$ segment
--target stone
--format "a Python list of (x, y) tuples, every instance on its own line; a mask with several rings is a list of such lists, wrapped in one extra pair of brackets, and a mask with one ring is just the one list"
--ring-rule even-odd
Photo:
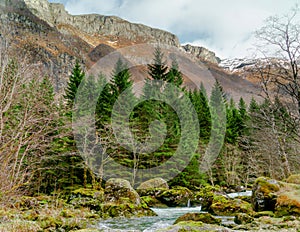
[(202, 209), (202, 210), (207, 211), (209, 210), (213, 200), (214, 196), (220, 193), (220, 188), (216, 186), (213, 186), (207, 185), (194, 194), (193, 201), (201, 205)]
[(280, 190), (280, 185), (278, 181), (265, 177), (259, 177), (255, 182), (253, 186), (252, 193), (252, 198), (251, 198), (253, 209), (256, 211), (274, 211), (278, 194), (279, 188)]
[(145, 202), (149, 207), (162, 208), (167, 208), (168, 206), (162, 203), (157, 199), (156, 200), (155, 196), (142, 196), (141, 198), (143, 202)]
[(68, 198), (67, 203), (72, 205), (76, 208), (80, 208), (84, 207), (88, 208), (92, 210), (99, 211), (101, 207), (100, 206), (104, 201), (104, 191), (102, 190), (97, 190), (84, 188), (80, 188), (71, 192), (70, 196)]
[(239, 213), (235, 216), (234, 221), (237, 224), (247, 224), (252, 222), (253, 220), (254, 222), (254, 218), (247, 214), (243, 213)]
[(254, 218), (265, 217), (266, 216), (270, 217), (274, 217), (275, 216), (274, 212), (270, 211), (259, 211), (261, 212), (257, 212), (254, 214)]
[(105, 218), (114, 217), (131, 217), (152, 216), (156, 216), (155, 212), (150, 209), (147, 204), (143, 202), (137, 192), (135, 191), (127, 180), (116, 178), (112, 178), (107, 181), (105, 185), (105, 203), (101, 205), (101, 209), (100, 211), (101, 217)]
[(141, 202), (140, 196), (138, 194), (133, 188), (127, 180), (116, 178), (112, 178), (107, 181), (105, 185), (105, 201), (107, 202), (128, 203), (132, 203), (138, 206)]
[(288, 183), (296, 184), (300, 185), (300, 174), (295, 174), (290, 176), (289, 176), (286, 181)]
[(174, 224), (178, 224), (179, 222), (186, 221), (200, 221), (204, 223), (211, 224), (220, 224), (222, 220), (214, 217), (209, 213), (188, 213), (181, 216), (177, 219), (176, 220)]
[(154, 189), (158, 188), (167, 190), (168, 188), (169, 190), (169, 186), (167, 182), (167, 181), (163, 180), (165, 179), (159, 178), (153, 178), (155, 179), (151, 179), (140, 184), (138, 188), (137, 188), (138, 190), (143, 189)]
[(213, 200), (212, 204), (210, 207), (210, 211), (219, 216), (234, 216), (238, 214), (239, 213), (245, 213), (251, 215), (253, 214), (253, 212), (251, 204), (240, 199), (229, 199), (224, 196), (215, 196)]
[(219, 59), (221, 58), (216, 57), (215, 53), (203, 47), (194, 46), (189, 44), (182, 46), (183, 49), (188, 53), (189, 53), (200, 60), (205, 61), (207, 61), (214, 64), (219, 64), (221, 60)]
[(158, 200), (170, 207), (183, 207), (187, 206), (188, 202), (193, 196), (193, 194), (188, 188), (184, 187), (174, 187), (174, 188), (164, 191), (163, 193), (158, 196), (157, 197)]
[(101, 210), (99, 213), (102, 219), (103, 218), (126, 217), (127, 218), (135, 217), (152, 216), (157, 216), (157, 214), (153, 211), (146, 205), (143, 204), (137, 205), (129, 203), (116, 203), (112, 202), (110, 203), (106, 203), (101, 205)]
[(292, 191), (281, 193), (277, 198), (277, 199), (275, 207), (275, 216), (279, 217), (286, 216), (291, 216), (291, 215), (295, 216), (300, 217), (300, 190), (290, 190)]
[(206, 224), (199, 221), (198, 222), (192, 221), (182, 221), (175, 225), (162, 229), (156, 230), (156, 232), (194, 232), (198, 231), (221, 232), (229, 232), (234, 231), (230, 229), (219, 225), (210, 224)]

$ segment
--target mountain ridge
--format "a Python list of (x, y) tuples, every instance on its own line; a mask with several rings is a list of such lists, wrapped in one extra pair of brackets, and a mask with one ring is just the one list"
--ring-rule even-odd
[[(67, 82), (76, 61), (78, 59), (83, 66), (89, 69), (102, 57), (106, 55), (111, 51), (118, 50), (125, 48), (131, 48), (131, 54), (123, 54), (126, 58), (131, 57), (143, 64), (147, 63), (153, 56), (153, 48), (149, 47), (153, 43), (161, 47), (169, 59), (176, 53), (183, 62), (179, 67), (183, 73), (186, 73), (185, 84), (193, 87), (192, 82), (198, 86), (202, 82), (210, 83), (216, 78), (221, 82), (230, 93), (229, 95), (237, 99), (242, 95), (247, 95), (248, 100), (256, 90), (255, 86), (248, 82), (239, 79), (238, 75), (230, 75), (217, 65), (221, 61), (216, 57), (215, 53), (205, 48), (188, 45), (181, 46), (176, 36), (171, 33), (158, 29), (153, 28), (140, 24), (135, 24), (114, 16), (106, 16), (94, 14), (74, 16), (69, 14), (65, 9), (63, 5), (58, 3), (50, 3), (46, 0), (1, 0), (1, 9), (3, 13), (0, 18), (0, 26), (3, 33), (7, 31), (5, 39), (9, 39), (11, 45), (18, 57), (21, 51), (29, 55), (33, 61), (41, 62), (47, 71), (48, 75), (52, 77), (56, 92), (62, 92)], [(143, 80), (147, 75), (147, 71), (142, 67), (137, 70), (137, 75), (136, 80)], [(237, 88), (243, 89), (247, 89), (244, 94)], [(169, 47), (174, 50), (168, 51)], [(208, 70), (212, 73), (208, 75), (209, 72), (204, 70)], [(114, 65), (112, 60), (110, 66)]]

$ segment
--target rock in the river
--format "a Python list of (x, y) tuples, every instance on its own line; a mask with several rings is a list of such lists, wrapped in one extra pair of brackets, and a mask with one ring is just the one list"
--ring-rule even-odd
[(211, 224), (219, 224), (221, 223), (221, 219), (216, 218), (211, 215), (212, 214), (206, 213), (188, 213), (183, 215), (176, 220), (174, 224), (178, 224), (179, 222), (186, 221), (200, 221), (204, 223)]
[(255, 182), (253, 186), (252, 193), (252, 205), (254, 210), (257, 211), (274, 211), (278, 194), (277, 195), (278, 190), (279, 192), (280, 186), (279, 182), (273, 179), (270, 179), (266, 177), (259, 177)]
[(207, 185), (194, 194), (194, 198), (193, 201), (194, 201), (202, 206), (202, 210), (206, 211), (209, 210), (211, 205), (213, 201), (214, 196), (220, 193), (221, 191), (221, 189), (219, 187)]
[(137, 189), (138, 194), (143, 197), (148, 197), (148, 200), (150, 200), (149, 196), (150, 197), (153, 199), (153, 203), (159, 203), (159, 202), (156, 198), (165, 191), (169, 189), (168, 183), (163, 179), (161, 178), (153, 178), (155, 179), (151, 179), (140, 184), (140, 185)]
[(240, 199), (229, 199), (223, 196), (215, 196), (213, 200), (212, 204), (210, 207), (210, 211), (211, 211), (215, 214), (221, 216), (234, 216), (238, 214), (239, 213), (245, 213), (251, 215), (253, 214), (253, 212), (251, 204)]
[(141, 202), (140, 196), (138, 194), (133, 188), (127, 180), (115, 178), (114, 178), (107, 180), (105, 187), (105, 200), (106, 202), (125, 203), (132, 203), (138, 206)]
[(170, 207), (183, 207), (187, 206), (188, 201), (193, 197), (193, 193), (187, 188), (183, 187), (176, 187), (165, 191), (157, 197), (158, 200)]
[(177, 224), (164, 229), (160, 229), (155, 232), (194, 232), (198, 231), (217, 232), (231, 232), (232, 230), (222, 226), (211, 224), (206, 224), (199, 221), (195, 222), (196, 221), (182, 221)]
[(105, 187), (105, 203), (101, 205), (101, 217), (105, 218), (112, 217), (131, 217), (136, 216), (134, 217), (147, 216), (154, 216), (156, 215), (140, 198), (137, 192), (135, 191), (127, 180), (114, 178), (107, 181)]

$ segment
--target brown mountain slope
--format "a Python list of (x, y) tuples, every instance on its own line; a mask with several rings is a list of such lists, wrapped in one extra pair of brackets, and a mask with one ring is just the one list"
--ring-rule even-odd
[[(257, 87), (236, 75), (227, 74), (215, 64), (200, 61), (205, 60), (213, 62), (219, 62), (213, 53), (201, 48), (191, 48), (187, 49), (181, 47), (176, 36), (168, 32), (138, 24), (133, 24), (114, 16), (90, 15), (72, 16), (65, 11), (63, 5), (50, 3), (45, 0), (1, 0), (0, 8), (1, 14), (0, 21), (1, 41), (9, 42), (11, 51), (18, 56), (22, 54), (32, 61), (42, 63), (46, 73), (52, 77), (56, 91), (61, 92), (66, 83), (76, 59), (82, 62), (88, 71), (93, 71), (97, 65), (106, 63), (96, 69), (109, 76), (117, 58), (120, 54), (129, 61), (135, 82), (144, 80), (147, 76), (146, 65), (152, 62), (154, 48), (158, 43), (164, 52), (169, 65), (174, 57), (175, 57), (184, 76), (186, 86), (193, 88), (203, 82), (209, 91), (215, 80), (219, 80), (228, 94), (236, 99), (242, 96), (248, 101), (252, 94), (257, 95)], [(119, 51), (114, 59), (109, 59), (107, 55), (116, 50)]]

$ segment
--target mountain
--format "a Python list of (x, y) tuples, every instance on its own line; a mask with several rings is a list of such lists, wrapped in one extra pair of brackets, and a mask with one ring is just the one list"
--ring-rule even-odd
[[(76, 60), (78, 60), (86, 67), (87, 71), (92, 70), (99, 61), (112, 53), (127, 59), (132, 71), (135, 82), (142, 81), (147, 75), (146, 64), (152, 62), (154, 47), (159, 45), (165, 54), (169, 64), (175, 56), (184, 75), (185, 85), (191, 88), (198, 87), (202, 81), (209, 90), (216, 78), (222, 84), (228, 95), (236, 99), (243, 96), (246, 100), (259, 93), (257, 86), (235, 74), (229, 73), (219, 66), (220, 60), (213, 52), (205, 48), (188, 45), (181, 46), (178, 39), (174, 34), (140, 24), (132, 23), (115, 16), (105, 16), (96, 14), (82, 15), (71, 15), (67, 12), (62, 4), (50, 3), (46, 0), (0, 0), (0, 24), (1, 34), (0, 39), (3, 44), (9, 44), (10, 50), (14, 55), (20, 57), (24, 56), (32, 62), (40, 62), (45, 70), (45, 74), (52, 78), (56, 93), (62, 93)], [(106, 63), (100, 71), (105, 73), (109, 76), (116, 59), (106, 59)]]

